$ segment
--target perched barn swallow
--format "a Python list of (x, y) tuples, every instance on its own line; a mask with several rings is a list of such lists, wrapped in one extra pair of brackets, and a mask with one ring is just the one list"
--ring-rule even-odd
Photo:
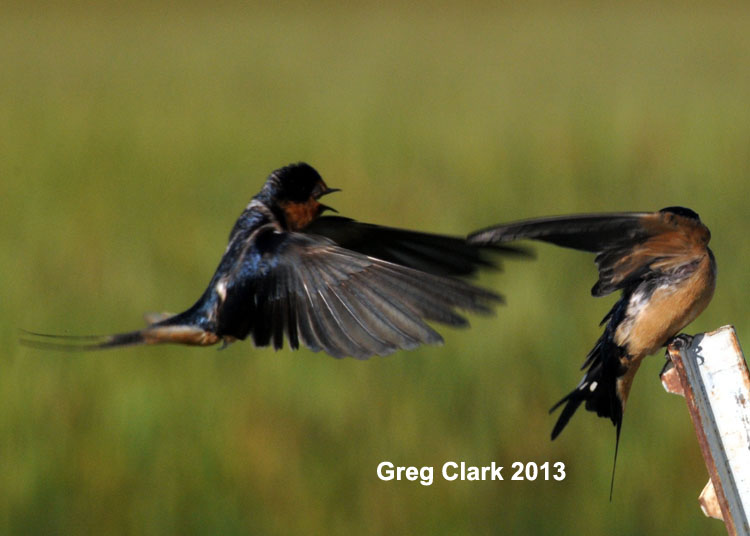
[(716, 262), (708, 245), (711, 233), (694, 211), (681, 207), (669, 207), (653, 213), (588, 214), (534, 219), (496, 226), (478, 231), (469, 236), (468, 242), (478, 245), (498, 244), (521, 239), (539, 240), (562, 246), (596, 253), (599, 278), (591, 291), (593, 296), (603, 296), (622, 289), (622, 295), (602, 321), (606, 326), (604, 332), (586, 358), (582, 368), (587, 370), (577, 387), (553, 407), (552, 411), (565, 404), (551, 435), (553, 440), (557, 437), (583, 402), (587, 410), (609, 418), (616, 427), (616, 455), (625, 405), (635, 373), (644, 357), (655, 353), (705, 309), (713, 295), (716, 275)]
[[(25, 344), (49, 348), (98, 349), (140, 344), (176, 343), (191, 345), (225, 344), (252, 336), (255, 345), (282, 348), (285, 335), (294, 350), (301, 342), (314, 351), (323, 351), (335, 357), (351, 356), (362, 359), (424, 344), (441, 344), (443, 338), (425, 322), (430, 321), (461, 327), (468, 323), (456, 310), (487, 314), (502, 300), (499, 295), (452, 277), (472, 275), (480, 266), (494, 266), (486, 257), (486, 247), (470, 245), (462, 238), (403, 230), (362, 223), (346, 218), (320, 215), (329, 208), (318, 199), (338, 190), (329, 188), (315, 169), (303, 162), (275, 170), (235, 223), (221, 261), (205, 292), (192, 307), (177, 315), (163, 315), (143, 330), (104, 336), (67, 337), (30, 333)], [(490, 246), (495, 252), (522, 253), (519, 248)]]

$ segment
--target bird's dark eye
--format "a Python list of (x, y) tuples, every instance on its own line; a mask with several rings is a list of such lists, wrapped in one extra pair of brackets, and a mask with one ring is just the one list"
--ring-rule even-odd
[(699, 215), (692, 210), (684, 207), (675, 206), (663, 208), (658, 212), (667, 212), (672, 213), (677, 215), (695, 220), (700, 220)]

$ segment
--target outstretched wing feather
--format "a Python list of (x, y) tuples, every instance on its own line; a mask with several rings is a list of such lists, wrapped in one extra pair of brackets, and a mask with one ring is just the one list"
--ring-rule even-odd
[(457, 309), (483, 313), (491, 312), (493, 303), (500, 301), (500, 297), (494, 293), (455, 279), (428, 274), (342, 248), (321, 237), (288, 232), (286, 239), (267, 241), (275, 246), (272, 251), (265, 252), (272, 261), (260, 277), (257, 272), (240, 270), (235, 272), (252, 274), (252, 281), (233, 285), (232, 290), (241, 292), (227, 296), (226, 302), (233, 305), (232, 310), (239, 310), (234, 304), (243, 300), (252, 301), (249, 308), (253, 317), (248, 326), (257, 345), (268, 345), (273, 338), (274, 347), (280, 347), (282, 334), (286, 333), (293, 348), (299, 339), (314, 351), (324, 351), (336, 357), (352, 356), (360, 358), (391, 353), (399, 348), (412, 348), (420, 344), (439, 344), (443, 338), (425, 322), (431, 320), (458, 326), (468, 323)]

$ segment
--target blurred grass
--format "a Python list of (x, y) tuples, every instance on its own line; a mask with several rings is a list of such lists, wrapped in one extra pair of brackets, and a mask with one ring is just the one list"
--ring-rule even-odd
[[(750, 325), (747, 306), (748, 212), (750, 165), (750, 7), (569, 2), (564, 8), (547, 2), (519, 6), (381, 6), (188, 4), (184, 6), (19, 3), (4, 6), (0, 24), (0, 274), (0, 332), (6, 348), (0, 361), (0, 533), (226, 533), (467, 533), (578, 534), (584, 525), (591, 534), (724, 534), (722, 524), (703, 518), (695, 500), (707, 477), (682, 400), (664, 395), (657, 379), (661, 357), (646, 364), (627, 409), (613, 504), (607, 502), (614, 434), (609, 423), (582, 412), (553, 444), (548, 408), (580, 379), (577, 368), (600, 333), (597, 324), (612, 302), (587, 295), (596, 275), (589, 255), (540, 246), (538, 263), (506, 262), (506, 272), (482, 276), (482, 283), (505, 292), (509, 303), (493, 319), (474, 318), (471, 331), (442, 330), (447, 345), (364, 362), (336, 361), (307, 352), (255, 350), (249, 342), (226, 349), (140, 348), (100, 354), (62, 355), (18, 347), (18, 328), (67, 333), (99, 333), (136, 328), (144, 311), (182, 309), (199, 296), (220, 256), (233, 221), (272, 169), (292, 161), (309, 160), (340, 193), (332, 203), (344, 214), (368, 221), (457, 234), (513, 218), (578, 211), (651, 210), (678, 203), (696, 209), (711, 229), (721, 277), (713, 303), (687, 331), (700, 332), (733, 322), (747, 347)], [(564, 482), (411, 483), (378, 481), (374, 468), (380, 461), (440, 467), (447, 460), (509, 465), (514, 461), (565, 461), (568, 477)]]

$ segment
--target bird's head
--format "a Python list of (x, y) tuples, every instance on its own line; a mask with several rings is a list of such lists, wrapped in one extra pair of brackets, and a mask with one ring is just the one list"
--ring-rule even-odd
[(699, 215), (694, 211), (688, 208), (683, 207), (679, 206), (672, 206), (661, 209), (659, 212), (666, 213), (670, 213), (687, 218), (693, 220), (700, 220)]
[(336, 210), (319, 202), (322, 196), (341, 190), (328, 187), (315, 169), (306, 163), (295, 163), (276, 170), (270, 174), (261, 193), (271, 205), (280, 209), (284, 216), (288, 229), (294, 231), (303, 229), (318, 217), (326, 210)]
[(672, 206), (661, 209), (659, 212), (666, 215), (667, 221), (676, 226), (680, 226), (684, 229), (690, 230), (692, 232), (696, 232), (698, 238), (703, 244), (707, 244), (710, 240), (711, 236), (710, 230), (702, 223), (698, 214), (691, 209), (679, 206)]

